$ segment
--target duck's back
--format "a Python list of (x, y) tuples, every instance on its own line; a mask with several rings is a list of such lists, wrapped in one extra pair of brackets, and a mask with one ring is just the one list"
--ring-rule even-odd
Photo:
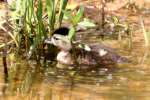
[(93, 45), (89, 45), (91, 49), (91, 53), (94, 59), (95, 59), (101, 62), (103, 61), (106, 62), (121, 63), (128, 62), (128, 59), (125, 57), (121, 56), (115, 52), (115, 49), (108, 47), (102, 44), (91, 44)]
[(76, 49), (77, 54), (75, 54), (79, 56), (78, 57), (77, 59), (80, 64), (83, 63), (81, 64), (95, 65), (99, 64), (100, 65), (109, 65), (113, 64), (120, 63), (128, 62), (128, 59), (124, 57), (123, 57), (116, 53), (114, 49), (106, 46), (102, 44), (101, 45), (97, 44), (90, 44), (89, 46), (90, 50), (82, 49), (80, 48)]

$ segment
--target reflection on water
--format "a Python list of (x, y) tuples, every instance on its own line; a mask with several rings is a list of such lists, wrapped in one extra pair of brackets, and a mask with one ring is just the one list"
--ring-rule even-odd
[[(96, 70), (86, 71), (80, 71), (69, 69), (61, 70), (63, 69), (58, 69), (53, 65), (42, 66), (38, 64), (38, 65), (31, 62), (19, 59), (15, 62), (9, 62), (9, 74), (8, 83), (5, 82), (5, 76), (4, 76), (2, 63), (0, 63), (0, 97), (1, 99), (12, 100), (12, 98), (16, 100), (51, 100), (141, 100), (141, 99), (145, 100), (149, 100), (150, 98), (150, 70), (148, 67), (144, 67), (143, 68), (144, 64), (129, 64), (118, 66), (118, 68), (113, 68), (116, 70), (109, 70), (105, 68), (101, 68)], [(145, 59), (145, 63), (148, 63), (148, 60)], [(148, 54), (147, 59), (149, 59), (149, 55)]]

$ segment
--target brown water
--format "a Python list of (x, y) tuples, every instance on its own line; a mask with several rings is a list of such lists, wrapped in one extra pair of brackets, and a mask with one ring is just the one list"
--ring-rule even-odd
[(95, 72), (94, 70), (88, 71), (76, 71), (76, 75), (74, 70), (63, 70), (57, 69), (54, 65), (50, 64), (46, 64), (45, 66), (42, 66), (31, 61), (22, 60), (19, 58), (12, 60), (13, 56), (12, 55), (8, 56), (8, 60), (9, 74), (8, 80), (5, 79), (5, 76), (3, 72), (3, 67), (1, 62), (0, 65), (0, 99), (9, 100), (150, 100), (150, 70), (149, 65), (150, 63), (148, 59), (150, 59), (150, 55), (144, 57), (145, 60), (142, 60), (144, 52), (142, 53), (132, 53), (132, 56), (134, 56), (134, 61), (133, 59), (132, 64), (126, 64), (117, 66), (119, 67), (114, 66), (113, 70), (108, 70), (104, 68), (97, 69)]

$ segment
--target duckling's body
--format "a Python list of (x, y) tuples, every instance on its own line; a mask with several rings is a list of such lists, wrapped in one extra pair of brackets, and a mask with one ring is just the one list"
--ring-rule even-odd
[(74, 64), (74, 59), (70, 52), (66, 51), (60, 51), (57, 56), (57, 61), (63, 64), (72, 65)]
[(98, 45), (92, 45), (88, 47), (92, 50), (88, 50), (81, 48), (77, 47), (73, 49), (72, 49), (69, 51), (65, 51), (61, 50), (58, 54), (57, 57), (57, 61), (62, 62), (60, 63), (72, 65), (72, 64), (87, 65), (91, 65), (89, 66), (94, 65), (92, 66), (99, 65), (109, 65), (117, 63), (127, 62), (128, 61), (125, 57), (121, 57), (121, 56), (114, 52), (109, 50), (110, 48), (108, 49), (101, 47)]
[(67, 36), (62, 35), (58, 34), (54, 34), (51, 39), (51, 43), (60, 49), (60, 51), (57, 55), (57, 61), (63, 64), (70, 65), (76, 64), (83, 65), (88, 65), (92, 66), (99, 65), (105, 65), (123, 62), (129, 61), (124, 57), (122, 57), (116, 53), (110, 48), (103, 45), (93, 44), (95, 45), (82, 45), (82, 46), (78, 44), (74, 44), (69, 40)]

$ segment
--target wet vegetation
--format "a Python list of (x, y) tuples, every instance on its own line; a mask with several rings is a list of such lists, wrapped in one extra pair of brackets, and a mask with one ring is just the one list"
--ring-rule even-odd
[[(0, 58), (0, 99), (9, 100), (13, 99), (18, 100), (22, 99), (25, 100), (37, 99), (50, 100), (97, 100), (101, 99), (108, 100), (149, 100), (150, 80), (149, 74), (150, 72), (150, 54), (149, 50), (150, 40), (150, 2), (147, 0), (136, 0), (138, 1), (130, 0), (56, 0), (10, 0), (6, 1), (0, 1)], [(60, 56), (63, 52), (65, 55)]]

